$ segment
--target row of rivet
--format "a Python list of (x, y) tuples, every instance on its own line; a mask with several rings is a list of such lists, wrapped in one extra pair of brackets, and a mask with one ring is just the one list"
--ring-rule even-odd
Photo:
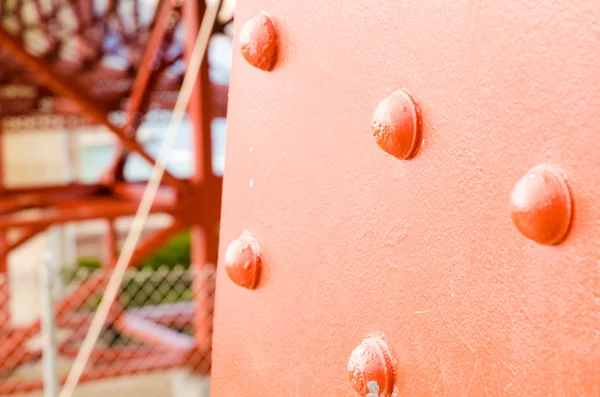
[[(350, 381), (356, 391), (361, 395), (368, 397), (387, 397), (391, 395), (394, 386), (395, 376), (395, 362), (386, 343), (382, 339), (375, 337), (368, 337), (351, 353), (347, 366)], [(250, 232), (245, 230), (241, 235), (228, 246), (225, 255), (224, 263), (227, 274), (233, 282), (245, 288), (252, 289), (257, 285), (261, 269), (260, 245)]]
[[(523, 235), (543, 245), (557, 244), (564, 239), (570, 226), (571, 216), (571, 200), (568, 187), (560, 171), (546, 165), (538, 165), (529, 171), (514, 187), (510, 197), (510, 207), (513, 223)], [(422, 125), (420, 109), (416, 101), (406, 90), (400, 89), (379, 103), (374, 112), (372, 123), (372, 133), (378, 145), (386, 152), (401, 160), (407, 160), (414, 156), (421, 145)], [(273, 21), (269, 15), (264, 12), (245, 22), (240, 34), (240, 45), (243, 56), (252, 65), (262, 70), (268, 71), (274, 67), (277, 58), (278, 46), (278, 35)]]
[[(547, 165), (537, 165), (515, 184), (510, 196), (510, 209), (513, 223), (524, 236), (543, 245), (557, 244), (565, 238), (570, 226), (572, 206), (568, 187), (560, 171)], [(379, 103), (373, 115), (372, 132), (377, 143), (384, 151), (401, 160), (408, 160), (416, 154), (421, 143), (422, 124), (419, 106), (412, 96), (401, 88)], [(364, 340), (353, 352), (348, 362), (348, 369), (353, 387), (361, 395), (369, 397), (385, 397), (391, 395), (394, 382), (394, 361), (385, 342), (379, 338), (372, 337)], [(245, 22), (240, 34), (241, 52), (248, 63), (262, 70), (269, 71), (274, 67), (277, 56), (278, 37), (274, 22), (265, 12)], [(249, 231), (245, 231), (227, 247), (224, 264), (227, 272), (232, 281), (241, 286), (252, 289), (257, 285), (260, 272), (260, 251), (259, 244)]]

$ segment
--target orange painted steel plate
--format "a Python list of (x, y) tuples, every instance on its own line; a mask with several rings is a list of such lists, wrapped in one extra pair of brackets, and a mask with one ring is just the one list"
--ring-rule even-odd
[[(222, 263), (218, 271), (212, 382), (212, 396), (256, 397), (276, 394), (300, 396), (357, 396), (348, 378), (347, 359), (358, 344), (370, 336), (382, 337), (395, 360), (395, 392), (405, 396), (600, 396), (600, 385), (600, 125), (598, 9), (596, 0), (540, 2), (438, 2), (423, 0), (361, 2), (248, 0), (237, 2), (236, 41), (243, 23), (264, 10), (274, 19), (279, 36), (278, 61), (269, 73), (248, 65), (235, 42), (231, 83), (220, 251), (221, 263), (228, 244), (246, 229), (254, 235), (261, 247), (262, 271), (258, 288), (250, 291), (231, 282)], [(544, 163), (563, 174), (573, 202), (568, 235), (558, 245), (541, 245), (521, 234), (511, 221), (511, 189), (529, 170)], [(402, 87), (413, 95), (421, 110), (423, 144), (411, 160), (399, 160), (385, 153), (372, 138), (371, 122), (378, 103)]]

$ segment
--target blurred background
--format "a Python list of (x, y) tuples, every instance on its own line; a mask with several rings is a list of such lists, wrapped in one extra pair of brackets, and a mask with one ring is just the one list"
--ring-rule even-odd
[[(0, 0), (0, 395), (42, 395), (44, 368), (41, 358), (45, 333), (52, 332), (57, 353), (54, 370), (59, 383), (63, 382), (89, 326), (120, 251), (162, 141), (186, 70), (187, 59), (206, 7), (196, 0)], [(116, 301), (75, 395), (98, 395), (197, 396), (208, 395), (212, 328), (212, 304), (220, 206), (220, 183), (224, 168), (227, 96), (231, 61), (234, 0), (222, 3), (199, 79), (167, 165), (166, 175)], [(56, 311), (54, 330), (44, 329), (39, 322), (43, 305), (49, 301)], [(41, 266), (51, 275), (47, 286), (40, 277)]]

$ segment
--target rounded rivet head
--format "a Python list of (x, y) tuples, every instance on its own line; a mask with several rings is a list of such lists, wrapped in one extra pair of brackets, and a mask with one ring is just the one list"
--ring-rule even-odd
[(372, 129), (374, 137), (377, 143), (383, 150), (399, 159), (404, 160), (411, 158), (417, 151), (421, 143), (421, 134), (422, 126), (420, 110), (418, 105), (409, 93), (402, 89), (396, 91), (379, 103), (374, 113), (372, 123)]
[(563, 240), (570, 228), (572, 205), (568, 187), (564, 178), (558, 170), (546, 165), (538, 165), (527, 172), (515, 185), (510, 196), (510, 205), (512, 220), (517, 229), (526, 237), (542, 245), (551, 245), (556, 244)]
[(239, 237), (230, 243), (225, 253), (224, 265), (229, 278), (238, 285), (252, 290), (256, 285), (259, 277), (261, 264), (260, 251), (259, 244), (249, 231), (243, 231)]
[(395, 378), (394, 365), (394, 361), (386, 344), (382, 339), (375, 337), (369, 337), (361, 342), (359, 346), (354, 349), (348, 361), (347, 367), (350, 381), (353, 387), (358, 394), (365, 397), (388, 397), (392, 394)]
[(276, 62), (278, 49), (278, 37), (276, 28), (274, 23), (270, 16), (263, 12), (247, 21), (242, 27), (240, 35), (240, 40), (241, 52), (248, 63), (257, 68), (266, 71), (270, 71), (274, 66)]

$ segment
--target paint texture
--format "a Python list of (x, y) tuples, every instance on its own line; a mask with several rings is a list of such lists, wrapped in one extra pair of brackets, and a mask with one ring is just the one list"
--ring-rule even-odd
[[(270, 73), (256, 73), (238, 52), (234, 54), (228, 112), (228, 130), (220, 247), (221, 262), (228, 244), (244, 228), (252, 231), (261, 246), (262, 269), (260, 289), (241, 289), (230, 281), (223, 266), (218, 269), (211, 396), (260, 397), (277, 393), (289, 396), (356, 396), (347, 372), (347, 358), (361, 340), (370, 335), (383, 334), (397, 363), (397, 396), (600, 396), (600, 139), (599, 7), (596, 0), (566, 1), (479, 1), (385, 0), (370, 2), (245, 0), (237, 3), (236, 21), (245, 21), (264, 8), (277, 20), (279, 39), (278, 66)], [(548, 164), (564, 172), (571, 193), (573, 209), (569, 233), (559, 245), (545, 246), (528, 239), (512, 224), (510, 194), (516, 182), (537, 164)], [(410, 161), (398, 161), (373, 142), (372, 117), (378, 103), (402, 86), (417, 98), (422, 113), (424, 144)], [(238, 22), (235, 35), (238, 41), (241, 26)]]

